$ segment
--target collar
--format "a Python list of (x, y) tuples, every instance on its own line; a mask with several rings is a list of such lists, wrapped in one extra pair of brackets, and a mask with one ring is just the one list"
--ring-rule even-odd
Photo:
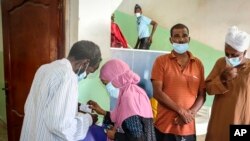
[(138, 19), (142, 19), (140, 18), (144, 15), (140, 15), (142, 16), (136, 17)]
[(67, 65), (65, 66), (73, 71), (73, 68), (70, 61), (66, 58), (62, 58), (64, 59), (61, 59), (61, 63)]

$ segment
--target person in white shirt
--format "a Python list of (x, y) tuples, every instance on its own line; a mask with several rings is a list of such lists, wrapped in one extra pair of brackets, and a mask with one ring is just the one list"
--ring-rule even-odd
[(97, 70), (102, 59), (99, 47), (94, 42), (83, 40), (75, 43), (72, 47), (67, 58), (62, 58), (64, 59), (54, 61), (50, 63), (42, 65), (37, 71), (34, 77), (32, 84), (24, 109), (25, 114), (21, 134), (20, 141), (75, 141), (84, 139), (90, 126), (97, 121), (97, 115), (86, 114), (78, 112), (78, 81), (86, 78), (89, 73), (93, 73)]

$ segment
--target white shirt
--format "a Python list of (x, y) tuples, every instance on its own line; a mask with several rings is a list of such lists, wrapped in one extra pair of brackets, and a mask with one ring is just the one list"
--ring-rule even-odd
[(78, 99), (78, 84), (77, 77), (73, 70), (69, 60), (65, 59), (61, 59), (53, 62), (49, 64), (42, 65), (38, 70), (35, 75), (28, 97), (26, 101), (24, 111), (25, 113), (20, 140), (21, 141), (74, 141), (84, 139), (89, 128), (92, 123), (92, 117), (88, 114), (77, 113)]

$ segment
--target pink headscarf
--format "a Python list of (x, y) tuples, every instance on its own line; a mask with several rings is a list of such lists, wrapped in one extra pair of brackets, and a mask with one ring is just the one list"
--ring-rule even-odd
[(149, 99), (147, 95), (144, 90), (140, 88), (137, 84), (140, 80), (140, 77), (132, 71), (131, 71), (129, 67), (126, 63), (121, 60), (117, 59), (112, 59), (104, 64), (101, 69), (100, 72), (100, 78), (104, 80), (109, 81), (116, 87), (117, 87), (121, 90), (120, 91), (116, 106), (112, 112), (111, 110), (111, 119), (115, 124), (116, 127), (121, 127), (123, 121), (129, 117), (136, 115), (138, 115), (145, 118), (151, 118), (153, 117), (152, 110)]

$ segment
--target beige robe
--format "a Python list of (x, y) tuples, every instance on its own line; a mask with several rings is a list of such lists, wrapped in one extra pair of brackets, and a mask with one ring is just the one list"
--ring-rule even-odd
[(208, 95), (215, 95), (213, 103), (211, 115), (209, 123), (206, 137), (206, 141), (229, 141), (230, 136), (229, 131), (230, 124), (250, 124), (250, 61), (248, 58), (244, 66), (238, 68), (238, 76), (232, 80), (227, 83), (227, 87), (223, 85), (220, 79), (220, 75), (226, 66), (225, 58), (223, 57), (218, 60), (215, 65), (213, 69), (209, 75), (206, 80), (206, 84)]

